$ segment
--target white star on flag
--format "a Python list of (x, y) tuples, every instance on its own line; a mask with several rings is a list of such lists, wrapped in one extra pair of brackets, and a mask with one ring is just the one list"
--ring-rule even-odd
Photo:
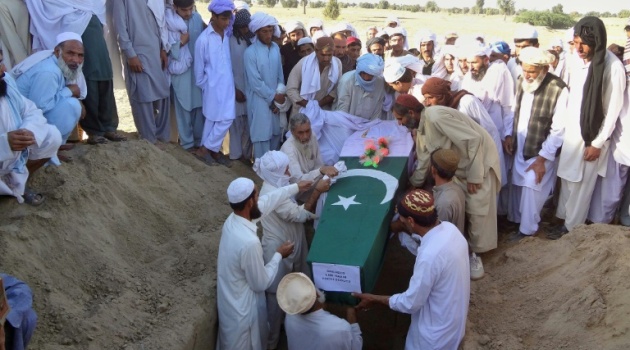
[(355, 195), (351, 197), (343, 197), (338, 195), (339, 201), (335, 203), (331, 204), (332, 205), (340, 205), (344, 207), (344, 210), (347, 210), (350, 205), (358, 204), (362, 204), (354, 200), (356, 196), (357, 195)]

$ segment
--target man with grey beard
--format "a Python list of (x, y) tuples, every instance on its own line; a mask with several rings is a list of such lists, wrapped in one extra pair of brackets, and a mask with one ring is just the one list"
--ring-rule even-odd
[(558, 77), (549, 73), (549, 66), (556, 58), (545, 50), (531, 46), (521, 49), (519, 57), (523, 69), (517, 87), (514, 114), (514, 123), (512, 135), (506, 137), (505, 150), (508, 154), (513, 156), (511, 203), (508, 207), (510, 220), (520, 224), (519, 230), (511, 238), (514, 242), (537, 233), (542, 208), (553, 188), (556, 178), (556, 154), (563, 142), (565, 118), (569, 93), (566, 84)]
[(333, 166), (325, 166), (322, 160), (317, 139), (312, 136), (311, 123), (307, 116), (301, 113), (291, 116), (289, 123), (291, 135), (281, 147), (281, 151), (289, 156), (290, 161), (289, 164), (289, 170), (291, 174), (290, 182), (295, 183), (306, 180), (314, 181), (325, 175), (332, 177), (339, 175), (337, 169)]
[(85, 115), (85, 110), (79, 99), (85, 97), (86, 88), (82, 89), (77, 84), (82, 82), (85, 87), (85, 82), (82, 75), (82, 68), (84, 52), (81, 36), (68, 32), (57, 35), (57, 45), (53, 51), (47, 50), (38, 52), (32, 55), (11, 70), (10, 74), (15, 78), (17, 86), (22, 95), (34, 102), (37, 108), (41, 109), (49, 124), (55, 125), (62, 135), (62, 144), (66, 141), (81, 117)]

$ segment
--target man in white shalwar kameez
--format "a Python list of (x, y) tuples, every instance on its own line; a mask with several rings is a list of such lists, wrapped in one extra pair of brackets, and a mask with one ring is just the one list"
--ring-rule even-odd
[[(594, 223), (611, 223), (614, 219), (623, 197), (623, 191), (627, 181), (629, 171), (630, 159), (630, 147), (628, 131), (630, 128), (628, 125), (630, 116), (630, 110), (628, 104), (628, 83), (630, 83), (630, 19), (626, 26), (626, 32), (628, 40), (624, 49), (623, 64), (625, 65), (626, 81), (626, 88), (624, 92), (624, 104), (612, 135), (611, 136), (610, 151), (605, 177), (599, 176), (593, 193), (593, 197), (589, 211), (588, 220)], [(625, 213), (622, 207), (621, 213), (623, 218), (623, 214), (628, 214), (628, 206), (625, 206)]]
[(417, 71), (417, 73), (423, 75), (425, 80), (431, 77), (445, 78), (447, 74), (442, 55), (438, 53), (436, 49), (437, 39), (436, 34), (427, 30), (420, 30), (416, 36), (416, 40), (420, 54), (419, 58), (422, 65), (421, 69)]
[(384, 79), (382, 77), (384, 63), (382, 58), (373, 54), (365, 54), (357, 59), (357, 69), (344, 74), (341, 79), (337, 88), (337, 93), (338, 97), (332, 110), (341, 111), (370, 120), (380, 119), (383, 111), (383, 103), (386, 95)]
[(32, 102), (21, 95), (13, 79), (4, 72), (2, 65), (0, 65), (0, 195), (8, 195), (16, 197), (19, 203), (25, 202), (35, 205), (41, 204), (44, 199), (42, 195), (29, 191), (26, 187), (28, 177), (47, 162), (51, 157), (55, 156), (58, 149), (61, 144), (61, 136), (59, 131), (54, 125), (48, 124), (41, 111)]
[(202, 89), (203, 101), (202, 109), (205, 120), (201, 147), (197, 150), (197, 156), (210, 165), (221, 164), (230, 167), (232, 162), (219, 152), (225, 137), (235, 117), (235, 95), (234, 76), (232, 70), (230, 47), (230, 37), (232, 33), (232, 26), (234, 19), (232, 12), (235, 8), (233, 2), (229, 0), (212, 0), (208, 8), (212, 15), (210, 24), (199, 37), (195, 48), (194, 71), (197, 85)]
[(255, 221), (265, 214), (269, 214), (283, 202), (299, 192), (298, 184), (283, 187), (259, 197), (258, 192), (252, 180), (242, 177), (232, 181), (227, 190), (228, 200), (234, 212), (226, 219), (222, 231), (217, 261), (217, 301), (219, 320), (217, 350), (265, 350), (268, 333), (268, 327), (264, 292), (273, 283), (280, 261), (293, 253), (294, 243), (284, 242), (266, 265), (264, 262), (262, 246), (256, 232), (257, 228)]
[(328, 166), (324, 165), (319, 149), (317, 138), (313, 136), (310, 119), (301, 112), (292, 116), (289, 121), (291, 135), (281, 147), (281, 151), (286, 154), (290, 160), (289, 167), (291, 183), (296, 183), (300, 181), (313, 181), (324, 175), (331, 177), (337, 176), (339, 171), (333, 166)]
[(255, 33), (251, 32), (248, 27), (251, 20), (251, 15), (248, 8), (243, 8), (239, 9), (237, 5), (237, 11), (235, 14), (234, 29), (233, 34), (230, 38), (230, 51), (236, 98), (235, 105), (235, 118), (229, 130), (230, 140), (229, 151), (229, 158), (232, 160), (240, 159), (247, 164), (251, 164), (251, 160), (253, 152), (249, 131), (248, 117), (246, 95), (246, 86), (245, 67), (243, 64), (243, 59), (245, 51), (256, 39)]
[[(628, 132), (630, 129), (630, 19), (626, 22), (625, 29), (627, 38), (624, 50), (623, 61), (626, 72), (626, 87), (624, 105), (617, 125), (613, 134), (613, 140), (616, 144), (616, 149), (613, 155), (616, 161), (622, 166), (630, 167), (630, 132)], [(630, 226), (630, 182), (626, 181), (625, 189), (620, 207), (620, 223), (625, 226)]]
[(520, 224), (519, 231), (509, 238), (514, 241), (533, 235), (538, 231), (541, 211), (553, 188), (556, 181), (556, 154), (562, 145), (569, 90), (563, 80), (547, 71), (556, 57), (545, 50), (533, 47), (528, 47), (521, 50), (520, 57), (522, 72), (517, 89), (515, 104), (515, 121), (513, 135), (507, 137), (507, 149), (513, 156), (512, 178), (513, 190), (511, 194), (508, 217), (512, 221)]
[(373, 304), (382, 304), (398, 312), (411, 314), (411, 323), (406, 339), (405, 350), (422, 349), (433, 349), (454, 350), (458, 349), (465, 333), (468, 308), (470, 296), (470, 286), (469, 263), (467, 256), (468, 247), (465, 239), (454, 224), (439, 221), (435, 210), (433, 195), (425, 190), (415, 189), (408, 192), (397, 205), (400, 220), (410, 235), (421, 237), (422, 243), (417, 249), (414, 270), (407, 291), (390, 296), (353, 293), (353, 295), (362, 300), (356, 308), (365, 309)]
[(325, 297), (322, 291), (316, 290), (313, 283), (308, 276), (302, 273), (297, 272), (289, 274), (283, 278), (278, 287), (278, 301), (283, 311), (287, 313), (285, 327), (289, 349), (312, 350), (361, 350), (363, 343), (361, 332), (356, 316), (356, 310), (351, 306), (346, 306), (346, 321), (324, 310)]
[[(319, 182), (306, 203), (299, 205), (293, 198), (285, 199), (276, 208), (261, 219), (263, 230), (262, 242), (263, 256), (265, 263), (270, 262), (277, 250), (284, 242), (289, 241), (294, 243), (294, 252), (280, 262), (276, 276), (273, 282), (266, 292), (266, 301), (268, 320), (270, 328), (267, 349), (273, 349), (277, 347), (280, 334), (280, 329), (284, 315), (277, 302), (276, 293), (280, 280), (290, 272), (300, 272), (310, 275), (310, 270), (307, 265), (306, 260), (308, 249), (304, 226), (304, 222), (315, 219), (314, 209), (320, 194), (328, 190), (330, 180)], [(269, 151), (255, 161), (253, 168), (259, 177), (264, 181), (260, 192), (263, 196), (279, 188), (289, 186), (289, 157), (281, 151)]]
[(315, 42), (315, 52), (301, 59), (292, 70), (287, 81), (287, 95), (293, 104), (291, 115), (299, 113), (301, 107), (306, 107), (309, 100), (317, 100), (321, 108), (329, 111), (337, 96), (337, 86), (342, 74), (342, 66), (341, 62), (338, 58), (333, 56), (334, 48), (334, 42), (332, 38), (328, 37), (320, 37)]
[(271, 150), (278, 150), (280, 146), (281, 132), (279, 117), (279, 111), (273, 103), (283, 104), (286, 99), (285, 95), (276, 93), (277, 86), (284, 83), (280, 50), (277, 44), (272, 41), (274, 34), (279, 35), (278, 21), (274, 17), (258, 11), (252, 17), (249, 26), (249, 30), (257, 35), (257, 40), (244, 51), (244, 63), (246, 82), (246, 90), (249, 130), (254, 152), (254, 158), (260, 158), (267, 152)]
[[(607, 177), (608, 158), (610, 154), (610, 137), (613, 132), (623, 104), (626, 79), (623, 64), (606, 47), (606, 33), (605, 26), (599, 18), (588, 16), (581, 19), (575, 27), (574, 38), (575, 50), (580, 59), (573, 62), (568, 76), (569, 98), (564, 140), (559, 160), (558, 175), (562, 180), (559, 204), (556, 215), (565, 221), (564, 226), (555, 231), (558, 237), (586, 221), (590, 206), (602, 206), (611, 193), (603, 193), (599, 196), (593, 196), (598, 177)], [(599, 203), (593, 202), (596, 198), (600, 198)]]

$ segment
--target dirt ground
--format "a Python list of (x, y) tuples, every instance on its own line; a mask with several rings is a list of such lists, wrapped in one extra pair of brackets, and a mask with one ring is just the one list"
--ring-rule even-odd
[[(40, 207), (20, 205), (12, 198), (0, 198), (0, 270), (22, 279), (32, 287), (39, 323), (30, 348), (47, 350), (96, 349), (146, 350), (153, 349), (213, 349), (216, 335), (216, 258), (222, 223), (230, 212), (225, 193), (226, 186), (237, 176), (256, 178), (251, 169), (236, 161), (232, 168), (206, 166), (174, 144), (162, 145), (161, 149), (137, 138), (136, 133), (129, 133), (130, 142), (94, 146), (80, 144), (67, 154), (73, 157), (72, 163), (46, 168), (34, 175), (32, 185), (46, 194), (48, 200)], [(630, 343), (630, 254), (630, 229), (618, 226), (592, 225), (580, 227), (558, 241), (550, 241), (541, 236), (510, 243), (501, 235), (498, 249), (483, 256), (486, 277), (471, 284), (471, 299), (464, 349), (626, 349)], [(358, 314), (364, 338), (364, 349), (403, 349), (410, 316), (376, 307)], [(388, 246), (383, 269), (375, 291), (382, 294), (392, 294), (406, 289), (415, 258), (393, 240)], [(117, 90), (122, 131), (133, 132), (133, 126), (123, 90)], [(332, 312), (344, 311), (332, 305)], [(501, 225), (501, 233), (511, 229)]]

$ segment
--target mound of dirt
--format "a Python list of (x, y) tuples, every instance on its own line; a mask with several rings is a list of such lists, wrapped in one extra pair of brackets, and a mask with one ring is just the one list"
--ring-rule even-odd
[(624, 227), (607, 225), (582, 225), (556, 242), (537, 237), (525, 239), (518, 244), (504, 247), (484, 260), (487, 277), (471, 284), (471, 295), (465, 349), (627, 349), (630, 342), (630, 257), (630, 229)]
[(12, 198), (0, 198), (0, 270), (22, 279), (32, 287), (34, 294), (34, 306), (39, 316), (39, 321), (30, 349), (208, 349), (213, 347), (216, 323), (216, 257), (222, 223), (230, 212), (225, 190), (232, 179), (251, 170), (240, 164), (235, 164), (234, 169), (206, 166), (175, 145), (167, 145), (165, 152), (143, 140), (95, 146), (79, 145), (70, 154), (75, 161), (60, 167), (48, 167), (35, 174), (32, 186), (48, 195), (46, 202), (39, 207), (20, 205)]

